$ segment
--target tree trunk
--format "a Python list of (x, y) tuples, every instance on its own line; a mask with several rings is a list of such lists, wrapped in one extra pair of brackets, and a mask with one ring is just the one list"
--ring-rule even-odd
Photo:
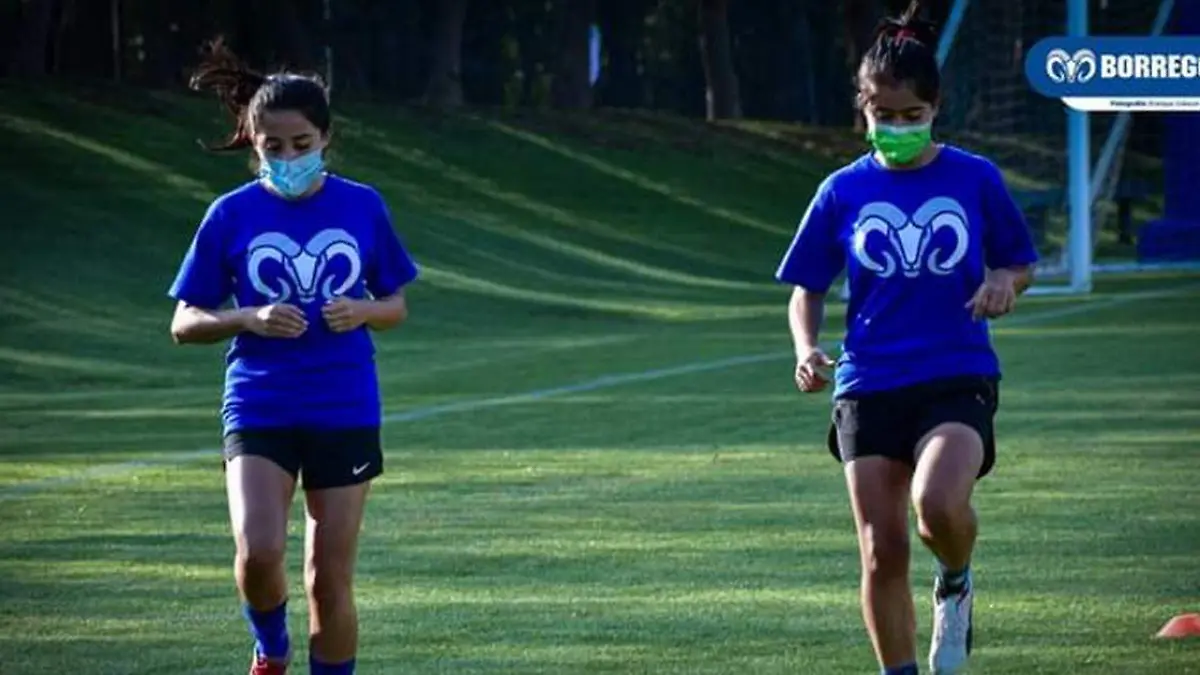
[(643, 83), (639, 68), (642, 42), (645, 32), (646, 15), (649, 7), (646, 0), (608, 0), (600, 5), (600, 20), (602, 33), (608, 55), (608, 70), (602, 78), (599, 89), (602, 105), (620, 108), (637, 108), (643, 105)]
[(48, 74), (47, 64), (48, 50), (51, 43), (51, 33), (54, 28), (53, 21), (55, 0), (31, 0), (26, 3), (17, 44), (12, 71), (14, 75), (21, 77), (40, 77)]
[(518, 45), (518, 56), (520, 76), (520, 85), (519, 106), (535, 107), (543, 103), (539, 99), (539, 81), (542, 75), (541, 69), (547, 60), (547, 51), (544, 37), (547, 32), (545, 27), (547, 23), (543, 7), (534, 7), (532, 2), (516, 2), (514, 9), (513, 33)]
[(464, 95), (473, 105), (494, 106), (504, 104), (507, 88), (517, 69), (514, 59), (505, 53), (505, 41), (511, 34), (510, 8), (505, 3), (490, 0), (471, 5), (465, 19), (464, 28), (463, 59), (466, 65), (462, 77)]
[(732, 48), (728, 18), (728, 0), (700, 0), (700, 45), (706, 80), (706, 109), (708, 121), (740, 118), (742, 114), (738, 79), (733, 64)]
[[(845, 48), (845, 61), (847, 72), (851, 73), (853, 80), (857, 83), (857, 75), (861, 59), (869, 47), (873, 29), (878, 17), (876, 3), (872, 0), (845, 0), (842, 6), (842, 19), (843, 41)], [(856, 132), (865, 132), (865, 122), (861, 114), (856, 113), (854, 127)]]
[(275, 4), (273, 21), (279, 33), (277, 37), (279, 53), (275, 59), (290, 71), (316, 71), (316, 51), (304, 20), (300, 15), (294, 0), (283, 0)]
[(590, 32), (596, 13), (596, 0), (559, 0), (555, 7), (560, 16), (557, 23), (559, 52), (554, 75), (551, 94), (553, 105), (557, 108), (571, 110), (582, 110), (591, 108), (593, 103), (593, 91), (590, 79)]
[(879, 17), (876, 13), (875, 3), (870, 0), (845, 0), (842, 4), (842, 20), (843, 42), (845, 46), (845, 63), (851, 73), (856, 73), (861, 59), (869, 45), (873, 28)]
[(50, 71), (56, 74), (62, 72), (65, 61), (65, 51), (67, 43), (66, 37), (70, 28), (74, 16), (77, 12), (77, 0), (63, 0), (58, 10), (57, 16), (52, 22), (53, 37), (51, 41), (53, 45), (53, 54)]
[(379, 61), (379, 84), (388, 94), (406, 100), (419, 98), (423, 94), (427, 84), (425, 63), (427, 55), (423, 44), (426, 33), (422, 28), (423, 16), (421, 3), (413, 0), (387, 2), (377, 7), (372, 31), (375, 35), (373, 57)]
[(469, 0), (440, 0), (436, 5), (435, 29), (432, 37), (430, 77), (425, 96), (425, 104), (441, 109), (451, 109), (463, 105), (463, 94), (461, 78), (462, 48), (462, 32)]
[[(339, 2), (332, 7), (331, 20), (326, 29), (329, 33), (326, 39), (333, 50), (333, 62), (332, 77), (339, 92), (369, 92), (374, 83), (364, 64), (370, 63), (377, 58), (371, 49), (376, 28), (381, 22), (359, 3)], [(424, 91), (427, 82), (422, 79), (411, 94), (414, 98)]]

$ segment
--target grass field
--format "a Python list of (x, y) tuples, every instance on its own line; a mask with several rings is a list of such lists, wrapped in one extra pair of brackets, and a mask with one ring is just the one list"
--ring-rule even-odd
[[(857, 556), (839, 469), (822, 447), (829, 401), (793, 392), (782, 290), (769, 281), (797, 216), (835, 153), (648, 115), (559, 118), (511, 114), (433, 119), (416, 112), (351, 106), (339, 118), (337, 156), (348, 175), (376, 183), (390, 199), (399, 227), (426, 274), (410, 293), (411, 324), (378, 340), (386, 392), (388, 469), (374, 491), (363, 541), (359, 585), (362, 673), (482, 673), (831, 674), (876, 672), (857, 609)], [(243, 673), (250, 649), (231, 581), (232, 553), (217, 457), (220, 348), (173, 348), (166, 332), (171, 306), (163, 294), (207, 200), (245, 177), (243, 159), (206, 157), (192, 142), (220, 134), (216, 105), (166, 95), (97, 89), (31, 91), (0, 84), (0, 184), (6, 244), (0, 249), (0, 549), (0, 674)], [(1200, 644), (1150, 639), (1171, 614), (1200, 610), (1200, 348), (1200, 276), (1106, 280), (1089, 299), (1032, 298), (994, 330), (1004, 363), (1000, 466), (979, 489), (978, 648), (971, 672), (985, 674), (1183, 675), (1200, 672)], [(914, 565), (922, 643), (929, 638), (929, 557), (918, 551)], [(294, 573), (293, 634), (303, 643), (302, 590)], [(299, 571), (300, 519), (293, 526), (291, 570)]]

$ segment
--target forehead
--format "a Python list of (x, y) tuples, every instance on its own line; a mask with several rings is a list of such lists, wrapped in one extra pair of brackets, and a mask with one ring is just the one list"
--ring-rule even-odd
[(275, 110), (273, 111), (262, 111), (258, 118), (255, 128), (256, 133), (263, 136), (281, 138), (292, 138), (305, 135), (319, 135), (319, 131), (300, 111), (288, 110)]
[(865, 82), (861, 90), (864, 101), (873, 108), (892, 111), (901, 111), (921, 109), (931, 107), (929, 103), (919, 98), (911, 87), (904, 83), (897, 84), (893, 83)]

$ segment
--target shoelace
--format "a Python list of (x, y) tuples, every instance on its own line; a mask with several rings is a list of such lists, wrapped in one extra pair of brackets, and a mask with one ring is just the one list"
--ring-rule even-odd
[(937, 607), (937, 621), (935, 625), (935, 632), (940, 639), (949, 638), (956, 643), (965, 643), (968, 629), (968, 618), (961, 608), (961, 601), (966, 597), (968, 590), (964, 589), (963, 593), (941, 599)]

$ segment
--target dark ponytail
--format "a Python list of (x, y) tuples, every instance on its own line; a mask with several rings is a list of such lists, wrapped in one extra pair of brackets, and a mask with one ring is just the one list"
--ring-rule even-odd
[(901, 17), (884, 19), (876, 28), (872, 45), (864, 55), (857, 74), (857, 81), (860, 91), (869, 82), (893, 85), (908, 84), (919, 98), (928, 103), (936, 103), (940, 98), (941, 79), (936, 54), (938, 36), (935, 24), (919, 17), (920, 9), (920, 0), (913, 0)]
[(265, 75), (248, 67), (225, 44), (220, 37), (207, 45), (205, 57), (190, 78), (189, 87), (196, 91), (212, 91), (218, 96), (235, 120), (235, 129), (224, 143), (217, 145), (201, 144), (211, 151), (227, 151), (253, 147), (255, 126), (264, 111), (292, 110), (300, 113), (323, 134), (328, 132), (332, 118), (327, 90), (319, 76), (288, 73)]
[(189, 80), (189, 87), (196, 91), (212, 91), (216, 94), (234, 118), (236, 126), (232, 134), (222, 145), (204, 145), (208, 150), (223, 151), (244, 149), (252, 146), (252, 134), (247, 113), (255, 95), (267, 80), (263, 75), (247, 67), (224, 43), (223, 39), (217, 38), (207, 46), (205, 57)]

